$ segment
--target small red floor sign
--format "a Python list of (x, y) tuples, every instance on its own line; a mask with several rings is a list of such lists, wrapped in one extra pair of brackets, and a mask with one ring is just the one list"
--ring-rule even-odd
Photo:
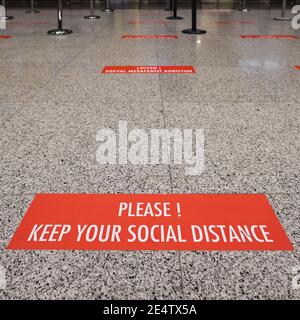
[(298, 37), (293, 35), (241, 35), (240, 37), (243, 39), (288, 39), (293, 40), (298, 39)]
[(124, 35), (123, 34), (122, 39), (177, 39), (178, 37), (174, 35)]
[(218, 24), (256, 24), (256, 22), (254, 21), (238, 21), (232, 20), (229, 20), (225, 21), (217, 21)]
[(4, 35), (0, 35), (0, 39), (8, 39), (12, 37), (13, 36)]
[(267, 199), (264, 195), (250, 194), (246, 195), (216, 194), (141, 194), (137, 195), (121, 194), (39, 194), (35, 197), (7, 249), (42, 250), (172, 250), (294, 250), (290, 242)]
[(26, 21), (22, 22), (24, 21), (15, 22), (17, 21), (13, 22), (9, 22), (10, 26), (28, 26), (41, 25), (45, 25), (50, 23), (46, 21), (33, 21), (35, 22)]
[(102, 71), (102, 73), (194, 73), (196, 72), (194, 68), (195, 67), (189, 66), (105, 66)]
[(295, 66), (296, 69), (300, 70), (300, 64), (299, 66)]
[(127, 23), (132, 24), (143, 24), (147, 25), (160, 24), (166, 24), (170, 22), (168, 21), (163, 20), (159, 21), (130, 21)]

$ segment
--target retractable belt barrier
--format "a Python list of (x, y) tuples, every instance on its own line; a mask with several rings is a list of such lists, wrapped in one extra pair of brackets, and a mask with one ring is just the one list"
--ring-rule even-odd
[(174, 20), (179, 20), (183, 19), (182, 17), (178, 16), (177, 15), (177, 0), (172, 0), (173, 8), (173, 15), (168, 17), (167, 18), (167, 19)]
[(105, 8), (101, 11), (108, 13), (110, 13), (114, 11), (114, 9), (112, 9), (110, 4), (110, 0), (106, 0), (105, 3)]
[(90, 0), (90, 15), (86, 16), (83, 17), (86, 19), (92, 19), (90, 20), (98, 19), (101, 17), (99, 16), (94, 14), (94, 0)]
[(192, 28), (190, 29), (186, 29), (182, 31), (183, 33), (188, 34), (203, 34), (208, 33), (204, 30), (197, 29), (197, 0), (192, 0)]
[(281, 16), (279, 17), (275, 17), (274, 20), (281, 21), (290, 21), (292, 20), (291, 17), (287, 17), (286, 14), (286, 0), (282, 0)]
[(238, 9), (239, 11), (246, 12), (250, 11), (246, 6), (246, 0), (242, 0), (242, 8)]
[(173, 0), (170, 0), (169, 3), (169, 8), (166, 8), (165, 11), (172, 11), (173, 9)]
[(72, 30), (67, 29), (63, 29), (62, 24), (63, 26), (63, 15), (62, 4), (62, 0), (58, 0), (58, 4), (57, 15), (58, 25), (57, 29), (53, 29), (48, 31), (47, 33), (50, 35), (62, 35), (71, 34), (72, 32)]
[(35, 7), (34, 0), (31, 0), (31, 9), (24, 12), (27, 13), (38, 13), (41, 11), (35, 10)]

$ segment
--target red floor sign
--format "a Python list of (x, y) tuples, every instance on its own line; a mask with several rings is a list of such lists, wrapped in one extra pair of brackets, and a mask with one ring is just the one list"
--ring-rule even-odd
[(122, 39), (177, 39), (178, 37), (174, 35), (124, 35), (123, 34)]
[(243, 39), (275, 39), (287, 39), (294, 40), (299, 38), (297, 36), (289, 35), (241, 35), (240, 37)]
[(290, 242), (267, 199), (264, 195), (196, 194), (154, 194), (149, 195), (141, 194), (137, 195), (118, 194), (39, 194), (35, 197), (7, 249), (48, 250), (178, 250), (294, 250)]
[(24, 21), (20, 21), (18, 22), (9, 22), (9, 25), (12, 26), (29, 26), (42, 25), (46, 25), (50, 23), (46, 21), (36, 21), (32, 22), (28, 21), (22, 22)]
[(196, 72), (194, 68), (195, 67), (189, 66), (105, 66), (102, 71), (102, 73), (133, 73), (194, 73)]
[(254, 21), (241, 21), (229, 20), (227, 21), (217, 21), (218, 24), (256, 24), (256, 22)]
[(299, 66), (295, 66), (296, 69), (300, 70), (300, 64)]
[(0, 35), (0, 39), (7, 39), (12, 38), (12, 36), (2, 35)]
[(170, 22), (168, 21), (163, 20), (161, 21), (130, 21), (127, 23), (132, 24), (142, 24), (149, 25), (162, 24), (166, 24)]

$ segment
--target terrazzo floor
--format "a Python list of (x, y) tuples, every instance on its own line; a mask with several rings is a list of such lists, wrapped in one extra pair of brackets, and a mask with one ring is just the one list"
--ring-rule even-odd
[[(91, 22), (82, 18), (89, 10), (64, 10), (64, 26), (73, 29), (73, 34), (63, 37), (47, 36), (46, 31), (56, 26), (56, 10), (41, 10), (41, 14), (25, 14), (23, 10), (7, 10), (15, 19), (7, 22), (6, 29), (0, 29), (0, 35), (11, 35), (11, 39), (0, 39), (0, 235), (1, 245), (0, 263), (6, 270), (6, 288), (0, 290), (0, 299), (300, 299), (300, 291), (292, 288), (293, 267), (300, 266), (299, 175), (299, 137), (300, 71), (293, 67), (300, 64), (300, 40), (280, 39), (241, 39), (239, 35), (300, 35), (300, 30), (294, 31), (289, 23), (271, 19), (280, 14), (278, 10), (253, 10), (247, 13), (227, 10), (198, 10), (198, 26), (209, 31), (205, 36), (183, 35), (180, 30), (190, 27), (190, 10), (179, 10), (178, 14), (185, 19), (160, 23), (169, 14), (162, 10), (116, 10), (112, 15), (99, 12), (101, 19)], [(15, 231), (35, 194), (40, 192), (67, 193), (266, 193), (295, 248), (294, 252), (203, 252), (149, 251), (6, 251), (5, 247)], [(120, 120), (127, 120), (131, 128), (205, 128), (205, 172), (199, 176), (187, 177), (183, 168), (163, 165), (149, 166), (101, 166), (95, 161), (96, 143), (95, 136), (98, 130), (105, 127), (115, 128)], [(104, 65), (192, 65), (198, 71), (194, 74), (100, 74)], [(136, 35), (177, 35), (178, 39), (121, 40), (123, 34)], [(223, 23), (229, 21), (247, 21), (252, 23)]]

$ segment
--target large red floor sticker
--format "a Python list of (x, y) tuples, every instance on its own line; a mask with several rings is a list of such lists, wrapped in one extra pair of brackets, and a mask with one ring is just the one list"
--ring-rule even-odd
[(299, 70), (300, 70), (300, 64), (299, 66), (295, 66), (296, 69)]
[(8, 246), (8, 249), (49, 250), (185, 250), (293, 250), (293, 247), (283, 229), (267, 199), (264, 195), (194, 194), (158, 194), (154, 195), (102, 194), (39, 194), (36, 195), (20, 225)]
[(102, 71), (102, 73), (113, 73), (117, 74), (124, 73), (174, 73), (194, 73), (196, 72), (194, 68), (195, 67), (189, 66), (105, 66)]
[(241, 35), (240, 37), (243, 39), (285, 39), (294, 40), (299, 38), (297, 36), (289, 35)]

